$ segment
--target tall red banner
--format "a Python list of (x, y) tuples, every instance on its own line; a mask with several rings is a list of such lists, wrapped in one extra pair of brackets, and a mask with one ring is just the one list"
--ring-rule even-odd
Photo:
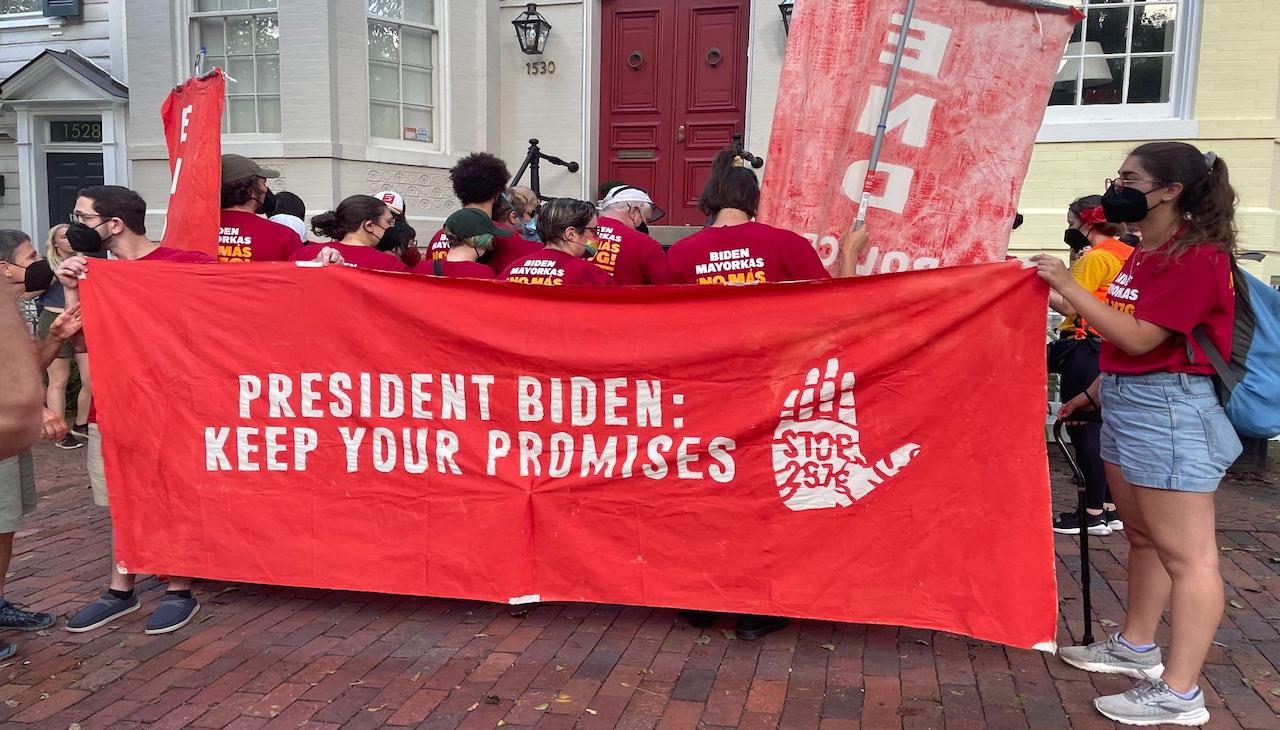
[[(246, 267), (94, 261), (83, 290), (119, 562), (130, 571), (265, 583), (519, 602), (572, 600), (719, 610), (936, 628), (1023, 647), (1046, 646), (1055, 635), (1056, 598), (1044, 427), (1043, 287), (1031, 272), (1003, 264), (820, 283), (727, 288), (527, 288), (490, 282), (266, 264)], [(235, 313), (209, 318), (234, 300)]]
[[(1006, 253), (1018, 197), (1065, 45), (1081, 13), (1037, 10), (1000, 0), (917, 0), (868, 210), (867, 225), (874, 235), (859, 264), (860, 273), (881, 273), (1002, 260)], [(777, 100), (759, 217), (766, 222), (806, 234), (834, 272), (840, 234), (853, 225), (902, 24), (905, 0), (809, 0), (796, 3)]]
[(191, 79), (174, 89), (164, 101), (161, 110), (171, 170), (171, 185), (162, 244), (169, 247), (199, 251), (217, 256), (221, 176), (221, 156), (220, 133), (225, 94), (225, 80), (220, 69), (216, 69), (206, 76)]

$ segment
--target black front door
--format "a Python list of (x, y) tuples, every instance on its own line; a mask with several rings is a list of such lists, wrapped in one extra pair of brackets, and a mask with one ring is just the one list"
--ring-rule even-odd
[[(85, 187), (104, 184), (102, 153), (78, 153), (48, 152), (47, 157), (47, 164), (49, 223), (50, 227), (67, 221), (74, 208), (78, 191)], [(33, 231), (33, 237), (44, 238)]]

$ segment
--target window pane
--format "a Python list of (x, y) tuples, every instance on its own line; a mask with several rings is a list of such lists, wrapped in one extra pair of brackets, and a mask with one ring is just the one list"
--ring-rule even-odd
[(1127, 48), (1130, 8), (1125, 7), (1107, 8), (1090, 9), (1085, 21), (1087, 46), (1085, 53), (1123, 54), (1127, 52)]
[(227, 94), (253, 94), (255, 90), (255, 75), (252, 57), (233, 57), (227, 59), (225, 70), (228, 76), (227, 83)]
[(253, 21), (251, 17), (233, 17), (226, 18), (226, 41), (228, 55), (250, 55), (253, 50)]
[(395, 63), (399, 62), (399, 27), (371, 21), (369, 25), (369, 59)]
[(368, 6), (369, 14), (398, 20), (403, 18), (402, 0), (369, 0)]
[(221, 10), (221, 5), (220, 0), (196, 0), (195, 11), (198, 12), (213, 12)]
[(369, 65), (369, 91), (371, 99), (399, 102), (400, 98), (400, 91), (399, 70), (397, 66), (371, 61)]
[(434, 15), (434, 10), (435, 0), (404, 0), (404, 20), (429, 25), (434, 25), (435, 20)]
[(1171, 77), (1173, 70), (1172, 56), (1159, 56), (1157, 57), (1135, 57), (1130, 61), (1129, 103), (1164, 103), (1170, 100)]
[(399, 117), (399, 106), (395, 104), (389, 104), (378, 102), (371, 102), (370, 106), (371, 114), (371, 136), (392, 139), (401, 139), (402, 133)]
[(278, 53), (279, 47), (279, 35), (277, 18), (273, 15), (254, 16), (255, 34), (255, 48), (257, 53)]
[(227, 102), (226, 112), (229, 117), (229, 132), (234, 133), (251, 133), (256, 132), (255, 103), (253, 96), (247, 97), (228, 97)]
[(431, 32), (407, 27), (402, 29), (402, 62), (406, 64), (428, 67), (433, 67), (431, 48)]
[(258, 56), (256, 60), (257, 81), (256, 88), (257, 93), (275, 94), (279, 93), (279, 56)]
[[(211, 70), (215, 67), (221, 68), (226, 72), (226, 61), (225, 57), (219, 56), (206, 56), (204, 64), (204, 70), (207, 71)], [(229, 79), (226, 84), (230, 85)]]
[(419, 138), (418, 141), (429, 142), (434, 140), (434, 135), (432, 127), (432, 115), (430, 109), (405, 106), (403, 110), (404, 119), (403, 126), (406, 128), (423, 129), (427, 130), (427, 139), (423, 139)]
[(403, 70), (403, 100), (408, 104), (417, 104), (427, 106), (432, 105), (432, 72), (428, 70), (417, 69), (406, 66)]
[[(1086, 59), (1084, 87), (1082, 95), (1082, 103), (1086, 105), (1118, 104), (1122, 103), (1125, 57), (1112, 58), (1102, 59)], [(1105, 69), (1099, 61), (1105, 60)]]
[(1153, 52), (1170, 52), (1174, 49), (1177, 6), (1172, 4), (1149, 4), (1135, 8), (1135, 26), (1133, 32), (1132, 52), (1136, 53)]
[(258, 131), (262, 133), (279, 133), (281, 129), (280, 100), (278, 96), (264, 96), (258, 98), (258, 120), (259, 124)]
[(208, 55), (223, 55), (225, 48), (223, 34), (223, 20), (215, 18), (197, 20), (197, 33), (199, 37), (199, 44), (205, 46)]
[(241, 10), (248, 9), (250, 5), (249, 0), (222, 0), (222, 10)]

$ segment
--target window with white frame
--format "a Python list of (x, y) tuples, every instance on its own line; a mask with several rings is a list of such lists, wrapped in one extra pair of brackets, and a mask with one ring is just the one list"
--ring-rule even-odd
[(191, 18), (192, 48), (194, 52), (205, 49), (204, 69), (221, 67), (227, 75), (226, 102), (222, 125), (223, 133), (277, 133), (281, 132), (279, 49), (279, 32), (276, 0), (195, 0)]
[(390, 139), (422, 143), (433, 147), (437, 145), (439, 81), (436, 71), (439, 65), (439, 27), (436, 0), (367, 0), (370, 136), (377, 139)]
[(1077, 26), (1066, 48), (1051, 94), (1046, 122), (1170, 118), (1179, 118), (1194, 77), (1189, 58), (1192, 0), (1072, 0), (1087, 16)]
[(42, 0), (0, 0), (0, 15), (7, 15), (37, 12), (42, 11)]

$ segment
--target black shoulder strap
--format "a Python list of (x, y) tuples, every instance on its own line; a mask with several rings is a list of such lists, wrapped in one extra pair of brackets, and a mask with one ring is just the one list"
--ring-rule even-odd
[(441, 277), (445, 276), (442, 259), (433, 259), (432, 265), (433, 267), (433, 272), (435, 276)]
[[(1235, 370), (1230, 367), (1209, 337), (1203, 325), (1198, 325), (1191, 330), (1191, 336), (1208, 357), (1218, 377), (1229, 394), (1240, 381), (1241, 377)], [(1241, 286), (1248, 286), (1237, 274), (1238, 268), (1233, 258), (1231, 262), (1232, 281), (1234, 289), (1238, 294)], [(1188, 346), (1189, 355), (1193, 355), (1190, 346)]]

